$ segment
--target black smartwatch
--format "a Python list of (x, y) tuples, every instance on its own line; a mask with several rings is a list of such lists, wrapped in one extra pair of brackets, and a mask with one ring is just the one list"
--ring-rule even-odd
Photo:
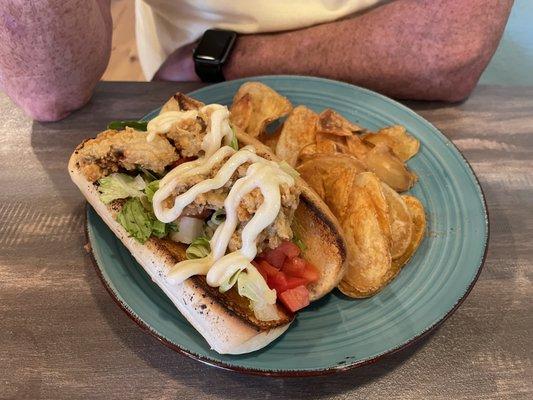
[(205, 31), (193, 53), (193, 57), (195, 68), (195, 72), (202, 81), (211, 83), (225, 81), (222, 68), (232, 50), (234, 44), (237, 37), (236, 32), (225, 30), (210, 29)]

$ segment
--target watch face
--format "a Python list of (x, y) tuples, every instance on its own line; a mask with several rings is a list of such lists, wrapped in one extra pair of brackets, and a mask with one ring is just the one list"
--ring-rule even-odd
[(236, 33), (231, 31), (217, 30), (207, 30), (204, 34), (200, 42), (194, 52), (194, 58), (209, 63), (223, 63), (226, 59), (229, 51), (236, 37)]

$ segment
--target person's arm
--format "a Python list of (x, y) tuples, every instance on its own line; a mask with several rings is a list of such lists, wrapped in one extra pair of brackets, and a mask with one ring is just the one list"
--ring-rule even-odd
[(33, 118), (43, 121), (51, 121), (60, 119), (84, 105), (89, 99), (96, 84), (107, 66), (111, 49), (112, 24), (110, 10), (110, 0), (44, 0), (38, 1), (16, 0), (0, 0), (0, 87)]
[(354, 83), (397, 98), (412, 99), (458, 101), (468, 96), (474, 87), (497, 47), (504, 29), (513, 1), (509, 0), (397, 0), (379, 7), (358, 17), (295, 31), (276, 34), (253, 35), (240, 37), (225, 72), (227, 79), (264, 74), (298, 74), (322, 76)]

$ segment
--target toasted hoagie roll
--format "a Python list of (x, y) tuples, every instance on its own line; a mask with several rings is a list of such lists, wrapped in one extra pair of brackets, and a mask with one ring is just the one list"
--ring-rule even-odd
[[(288, 167), (282, 165), (266, 146), (229, 125), (226, 107), (206, 105), (178, 93), (164, 107), (160, 115), (148, 124), (148, 132), (133, 129), (109, 130), (79, 145), (70, 158), (68, 167), (71, 178), (94, 209), (181, 313), (206, 340), (212, 349), (220, 353), (237, 354), (252, 352), (265, 346), (281, 335), (289, 326), (300, 303), (295, 303), (296, 295), (308, 297), (307, 301), (317, 300), (336, 287), (344, 272), (346, 250), (338, 222), (316, 193)], [(237, 186), (246, 186), (246, 181), (251, 189), (236, 196)], [(293, 241), (304, 242), (305, 250), (298, 250)], [(248, 232), (267, 224), (252, 236)], [(265, 293), (269, 299), (259, 299), (257, 293)], [(141, 213), (146, 218), (140, 222), (135, 212)], [(230, 170), (228, 179), (223, 179), (224, 170)], [(232, 195), (238, 199), (231, 208)], [(216, 220), (223, 214), (227, 220)], [(263, 204), (278, 208), (273, 211)]]

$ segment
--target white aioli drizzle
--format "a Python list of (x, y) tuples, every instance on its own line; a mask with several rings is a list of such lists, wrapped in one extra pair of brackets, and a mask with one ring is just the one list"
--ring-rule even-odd
[(167, 111), (160, 114), (148, 122), (147, 127), (148, 134), (147, 137), (147, 141), (150, 142), (155, 138), (156, 134), (161, 133), (168, 133), (173, 124), (179, 121), (192, 118), (196, 118), (198, 116), (198, 112), (195, 110), (188, 111)]
[[(237, 271), (254, 267), (250, 262), (256, 257), (257, 253), (256, 241), (259, 234), (276, 219), (281, 207), (281, 196), (279, 186), (284, 183), (290, 185), (294, 184), (294, 179), (284, 172), (280, 173), (281, 169), (264, 162), (255, 162), (248, 169), (245, 177), (239, 179), (232, 188), (224, 204), (226, 212), (226, 220), (217, 229), (220, 233), (212, 244), (212, 254), (214, 262), (207, 274), (207, 283), (211, 286), (219, 286)], [(230, 239), (238, 224), (237, 208), (243, 197), (256, 188), (259, 188), (263, 196), (263, 202), (257, 210), (251, 220), (247, 223), (242, 232), (242, 246), (240, 250), (224, 255)]]
[(204, 107), (200, 110), (204, 113), (210, 113), (210, 123), (207, 129), (207, 133), (202, 142), (201, 148), (205, 153), (205, 157), (209, 157), (217, 151), (221, 146), (224, 138), (224, 145), (229, 145), (233, 136), (233, 132), (229, 124), (229, 111), (227, 107), (216, 104), (211, 104)]
[[(246, 171), (246, 175), (235, 182), (224, 203), (227, 220), (218, 226), (210, 242), (211, 250), (210, 254), (204, 258), (179, 262), (169, 272), (167, 276), (171, 283), (180, 283), (194, 275), (207, 275), (207, 283), (211, 286), (217, 287), (226, 281), (238, 270), (255, 269), (251, 263), (257, 254), (257, 236), (276, 219), (281, 207), (280, 184), (294, 185), (294, 178), (280, 168), (278, 164), (256, 155), (253, 147), (247, 146), (237, 152), (226, 146), (221, 148), (209, 158), (182, 164), (167, 174), (160, 184), (160, 188), (155, 194), (153, 200), (154, 212), (157, 218), (163, 222), (169, 222), (178, 218), (185, 207), (192, 202), (198, 195), (221, 187), (228, 181), (239, 166), (247, 162), (253, 162)], [(243, 230), (242, 235), (242, 246), (240, 250), (225, 255), (230, 240), (238, 225), (237, 209), (243, 197), (258, 187), (263, 195), (263, 201)], [(175, 198), (173, 207), (166, 210), (163, 206), (164, 200), (170, 195), (177, 185), (189, 176), (206, 172), (232, 152), (234, 153), (226, 162), (213, 178), (205, 180), (193, 186), (189, 190)], [(276, 298), (268, 300), (272, 305)]]
[(160, 187), (164, 186), (178, 179), (181, 181), (191, 175), (200, 173), (204, 174), (210, 171), (216, 163), (220, 162), (229, 155), (235, 153), (234, 149), (228, 146), (222, 148), (208, 160), (202, 158), (181, 164), (170, 171), (160, 180)]
[(231, 142), (233, 136), (233, 132), (229, 124), (229, 111), (226, 106), (215, 104), (211, 104), (203, 107), (198, 111), (194, 110), (184, 111), (167, 111), (161, 113), (150, 121), (147, 125), (147, 141), (151, 142), (157, 133), (164, 134), (169, 132), (173, 124), (186, 119), (195, 118), (201, 113), (206, 114), (210, 116), (206, 134), (202, 142), (201, 148), (205, 153), (205, 157), (210, 157), (220, 148), (222, 144), (227, 145)]
[[(197, 196), (204, 193), (221, 188), (231, 177), (238, 167), (247, 162), (264, 162), (274, 166), (278, 169), (280, 169), (277, 163), (263, 159), (255, 154), (255, 150), (251, 147), (246, 147), (237, 152), (227, 145), (221, 148), (210, 158), (193, 161), (194, 166), (188, 166), (187, 163), (182, 164), (173, 170), (161, 181), (159, 190), (155, 194), (153, 200), (154, 214), (161, 221), (167, 223), (171, 222), (180, 216), (184, 208), (195, 200)], [(177, 196), (172, 207), (167, 209), (163, 208), (163, 202), (181, 182), (183, 182), (187, 177), (199, 174), (204, 174), (211, 170), (213, 166), (232, 153), (234, 153), (226, 162), (213, 178), (207, 179), (198, 183), (185, 192)], [(170, 179), (165, 179), (170, 175)]]

